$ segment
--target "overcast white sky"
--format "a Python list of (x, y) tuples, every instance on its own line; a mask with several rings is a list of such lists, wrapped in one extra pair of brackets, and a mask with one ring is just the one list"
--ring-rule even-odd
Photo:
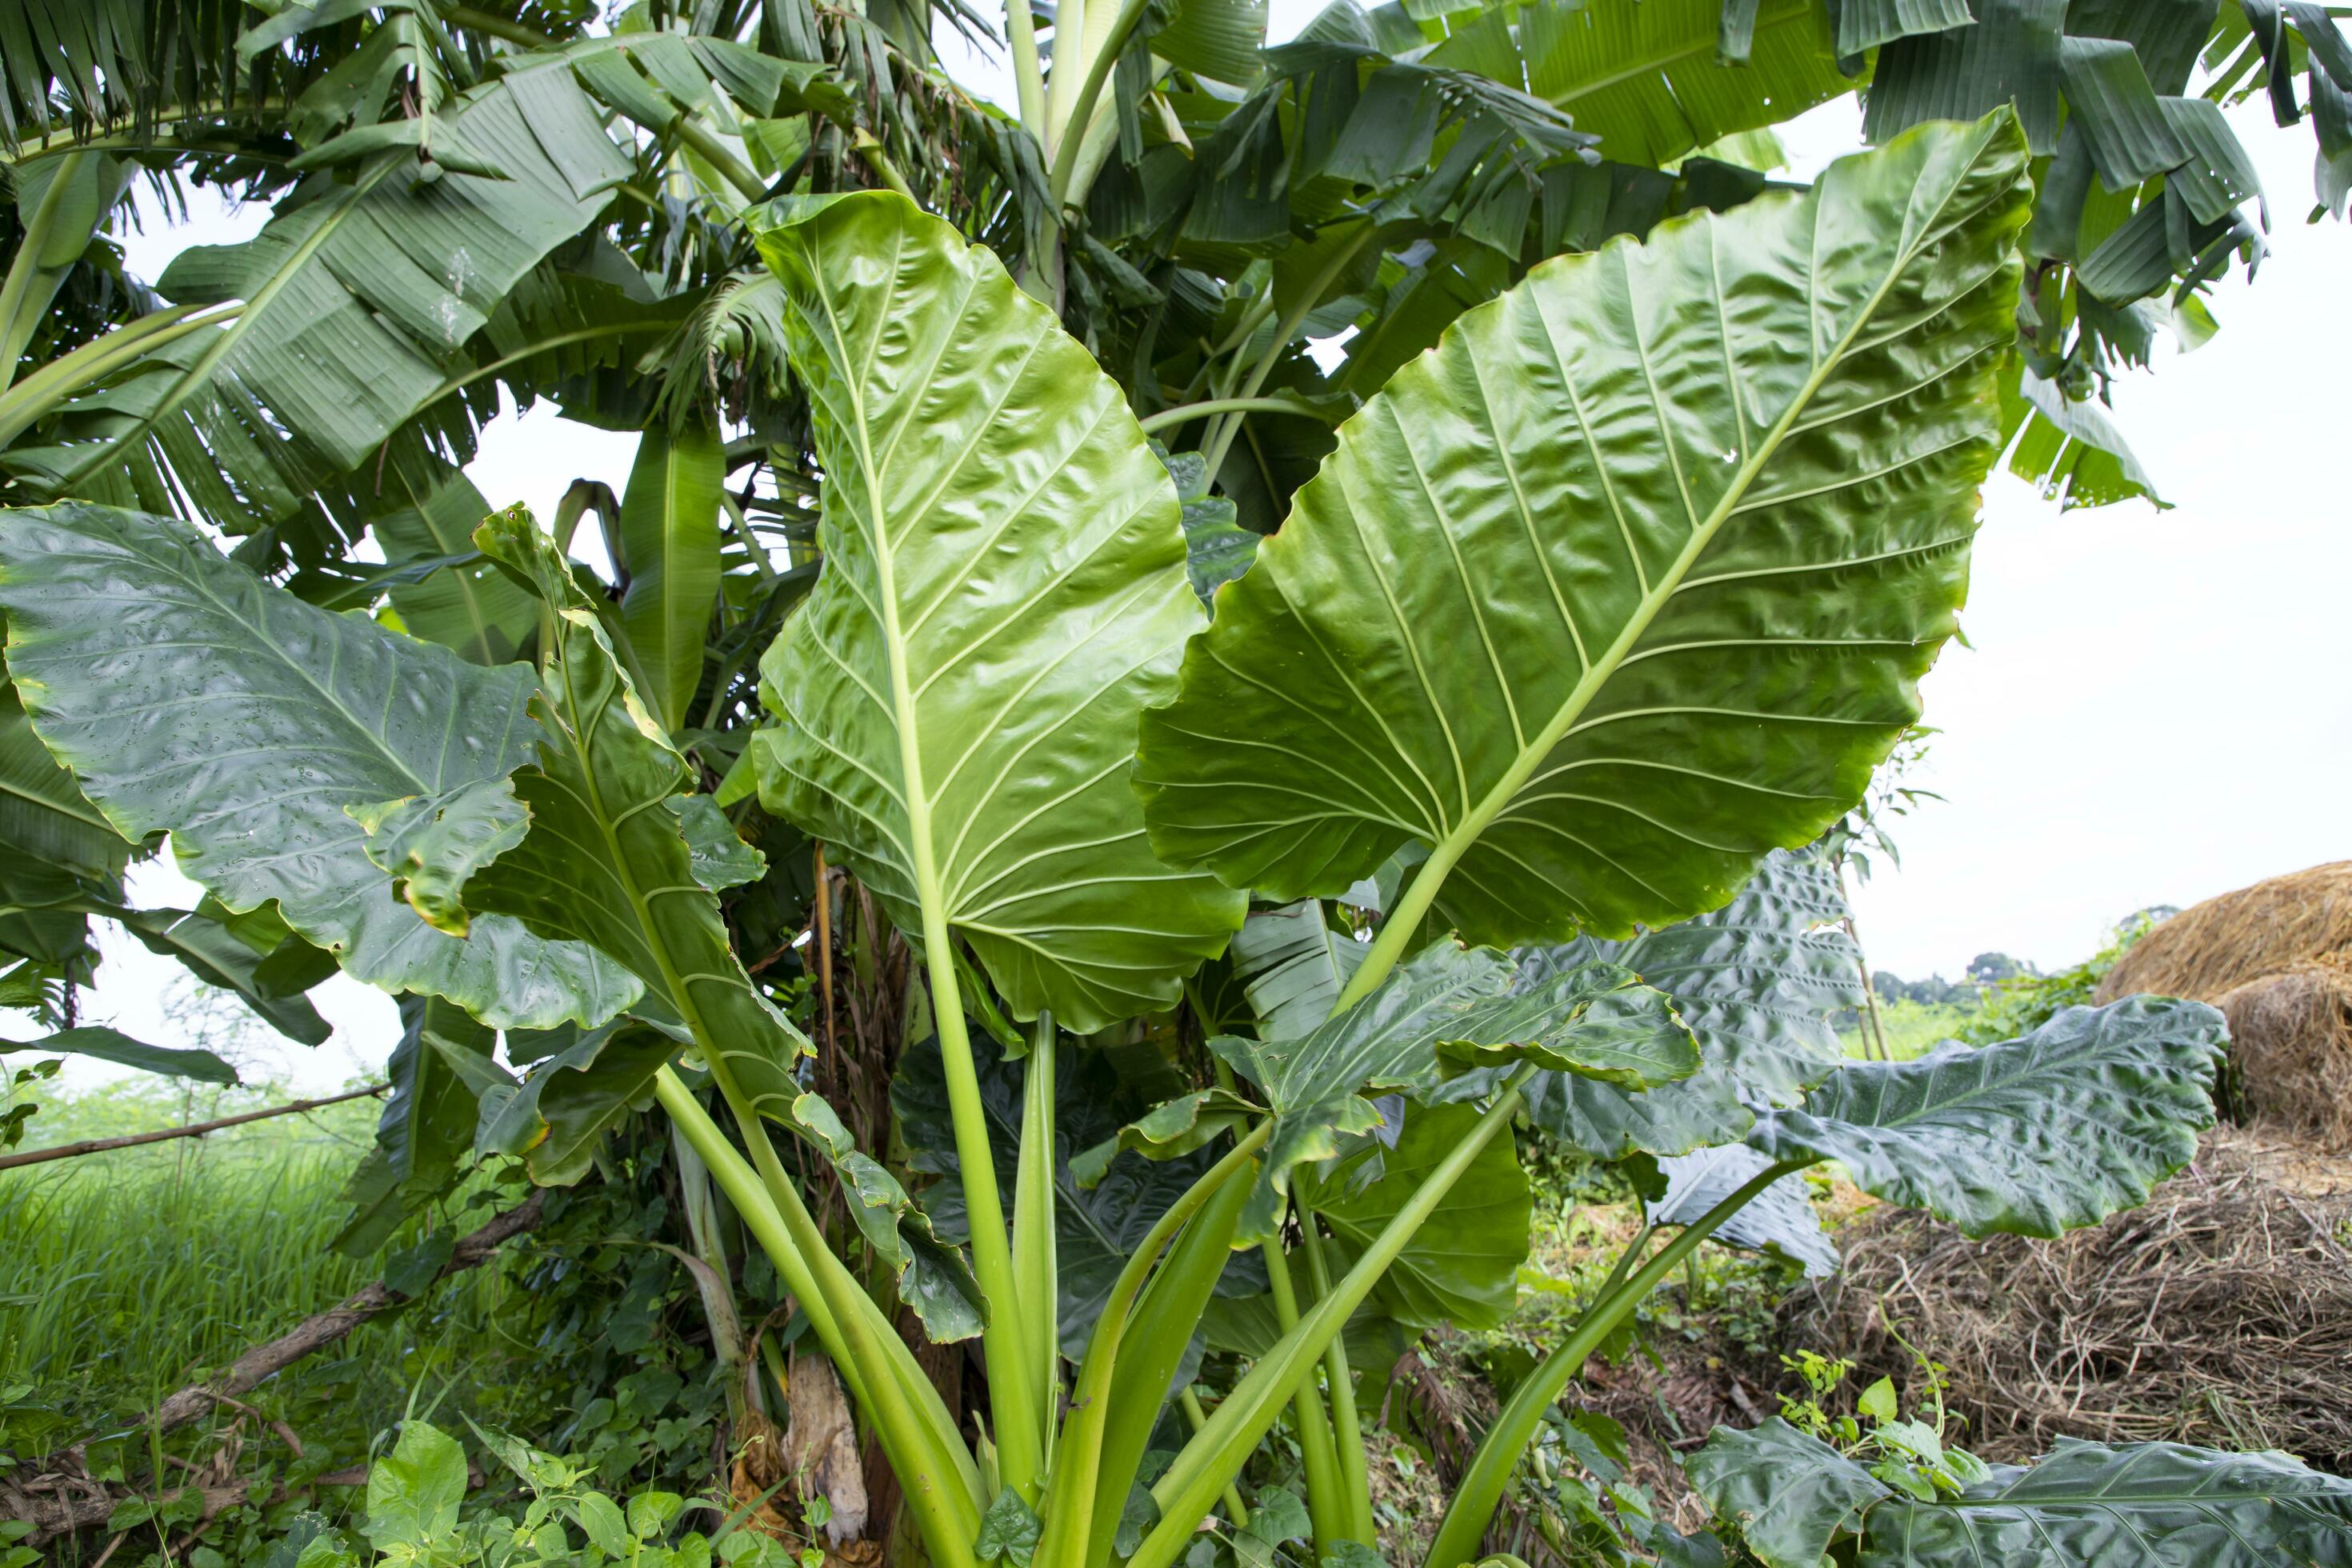
[[(2313, 138), (2308, 125), (2280, 131), (2258, 100), (2231, 115), (2272, 195), (2273, 252), (2252, 288), (2234, 273), (2212, 297), (2222, 333), (2190, 357), (2164, 352), (2156, 371), (2118, 384), (2117, 418), (2175, 509), (2162, 514), (2143, 504), (2062, 515), (2021, 483), (2000, 475), (1988, 488), (1962, 647), (1951, 646), (1925, 684), (1927, 721), (1943, 730), (1915, 783), (1945, 795), (1900, 826), (1903, 863), (1858, 892), (1859, 921), (1874, 965), (1908, 976), (1956, 972), (1977, 952), (1997, 948), (2052, 968), (2089, 953), (2120, 916), (2155, 902), (2187, 904), (2258, 879), (2352, 854), (2346, 783), (2352, 772), (2352, 510), (2344, 489), (2352, 408), (2342, 384), (2352, 349), (2352, 232), (2333, 220), (2309, 226)], [(635, 442), (573, 425), (544, 409), (491, 426), (471, 475), (493, 505), (523, 500), (545, 515), (575, 477), (625, 482)], [(338, 1034), (316, 1053), (256, 1031), (257, 1068), (309, 1089), (378, 1068), (397, 1032), (390, 999), (339, 976), (315, 994)], [(160, 1045), (174, 1044), (159, 1000), (177, 968), (110, 931), (93, 1016)], [(201, 200), (184, 229), (152, 228), (131, 244), (133, 268), (152, 279), (183, 245), (246, 237), (259, 214), (223, 214)], [(1800, 176), (1860, 144), (1858, 114), (1849, 100), (1809, 114), (1783, 135)], [(144, 902), (193, 901), (194, 889), (163, 864), (137, 874)], [(1289, 37), (1314, 10), (1305, 0), (1273, 0), (1274, 37)], [(994, 63), (956, 60), (957, 73), (976, 89), (1007, 97)]]

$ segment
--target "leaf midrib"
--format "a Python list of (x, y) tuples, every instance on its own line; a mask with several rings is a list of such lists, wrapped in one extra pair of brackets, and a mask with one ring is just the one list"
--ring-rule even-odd
[[(1586, 670), (1553, 716), (1478, 803), (1435, 845), (1398, 908), (1416, 921), (1433, 900), (1445, 876), (1509, 805), (1541, 760), (1549, 754), (1593, 700), (1609, 684), (1656, 616), (1681, 588), (1685, 579), (1784, 441), (1799, 415), (1810, 406), (1864, 326), (1874, 320), (1890, 290), (1917, 260), (1921, 247), (1980, 161), (1987, 143), (1981, 140), (1933, 210), (1921, 218), (1917, 240), (1900, 253), (1834, 345), (1820, 358), (1804, 384), (1741, 466), (1702, 522), (1696, 527), (1668, 571), (1644, 594), (1638, 607), (1606, 650)], [(1814, 228), (1820, 222), (1821, 187), (1812, 195)], [(1621, 246), (1617, 253), (1621, 268), (1626, 268), (1631, 247)], [(1538, 316), (1550, 334), (1550, 321), (1537, 304)], [(1646, 350), (1638, 351), (1646, 370), (1649, 359)], [(1717, 220), (1711, 213), (1701, 220), (1711, 226)], [(1342, 999), (1351, 1003), (1368, 986)], [(1736, 399), (1741, 389), (1736, 384), (1729, 389)]]

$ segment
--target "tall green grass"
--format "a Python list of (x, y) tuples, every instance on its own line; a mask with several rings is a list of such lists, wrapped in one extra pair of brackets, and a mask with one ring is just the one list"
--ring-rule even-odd
[[(213, 1137), (110, 1152), (0, 1174), (0, 1446), (24, 1458), (67, 1442), (122, 1429), (171, 1392), (340, 1300), (383, 1273), (383, 1256), (353, 1259), (330, 1246), (348, 1212), (338, 1194), (365, 1144), (377, 1102), (354, 1101), (344, 1115), (262, 1122)], [(306, 1442), (347, 1453), (402, 1412), (412, 1389), (446, 1383), (477, 1355), (510, 1281), (492, 1268), (452, 1278), (415, 1307), (369, 1324), (247, 1396), (249, 1404), (290, 1423)], [(129, 1130), (155, 1118), (141, 1104), (50, 1103), (33, 1120), (47, 1142)]]

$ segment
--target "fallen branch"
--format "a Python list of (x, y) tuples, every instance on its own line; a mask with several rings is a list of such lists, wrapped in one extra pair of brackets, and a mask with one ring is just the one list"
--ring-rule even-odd
[[(238, 1404), (237, 1397), (296, 1362), (340, 1340), (368, 1320), (411, 1299), (379, 1279), (331, 1309), (312, 1315), (284, 1335), (246, 1352), (215, 1380), (180, 1388), (133, 1429), (163, 1433), (194, 1422), (219, 1404)], [(0, 1481), (0, 1510), (33, 1523), (39, 1538), (103, 1523), (121, 1497), (87, 1479), (83, 1444), (77, 1444), (30, 1468), (33, 1475), (21, 1484)], [(534, 1189), (528, 1198), (457, 1241), (434, 1282), (480, 1265), (504, 1242), (536, 1226), (544, 1212), (545, 1190)], [(240, 1484), (197, 1488), (204, 1500), (206, 1517), (245, 1498)], [(319, 1479), (324, 1484), (344, 1484), (338, 1474)]]
[(131, 1135), (98, 1139), (0, 1155), (0, 1170), (81, 1156), (100, 1152), (186, 1137), (196, 1137), (259, 1120), (306, 1111), (362, 1097), (382, 1094), (391, 1086), (381, 1084), (325, 1098), (301, 1100), (196, 1124)]

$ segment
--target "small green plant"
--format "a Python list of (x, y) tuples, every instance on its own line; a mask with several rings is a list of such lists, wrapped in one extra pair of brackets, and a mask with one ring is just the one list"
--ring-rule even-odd
[(690, 1500), (675, 1492), (649, 1489), (617, 1499), (594, 1487), (595, 1464), (545, 1453), (508, 1434), (476, 1428), (483, 1447), (522, 1484), (528, 1498), (518, 1513), (493, 1507), (467, 1514), (468, 1466), (458, 1440), (419, 1418), (403, 1422), (397, 1441), (370, 1471), (363, 1519), (356, 1532), (312, 1528), (293, 1568), (592, 1568), (611, 1563), (638, 1568), (819, 1568), (824, 1553), (813, 1546), (795, 1547), (745, 1525), (724, 1503), (703, 1505), (721, 1521), (714, 1533), (678, 1527)]

